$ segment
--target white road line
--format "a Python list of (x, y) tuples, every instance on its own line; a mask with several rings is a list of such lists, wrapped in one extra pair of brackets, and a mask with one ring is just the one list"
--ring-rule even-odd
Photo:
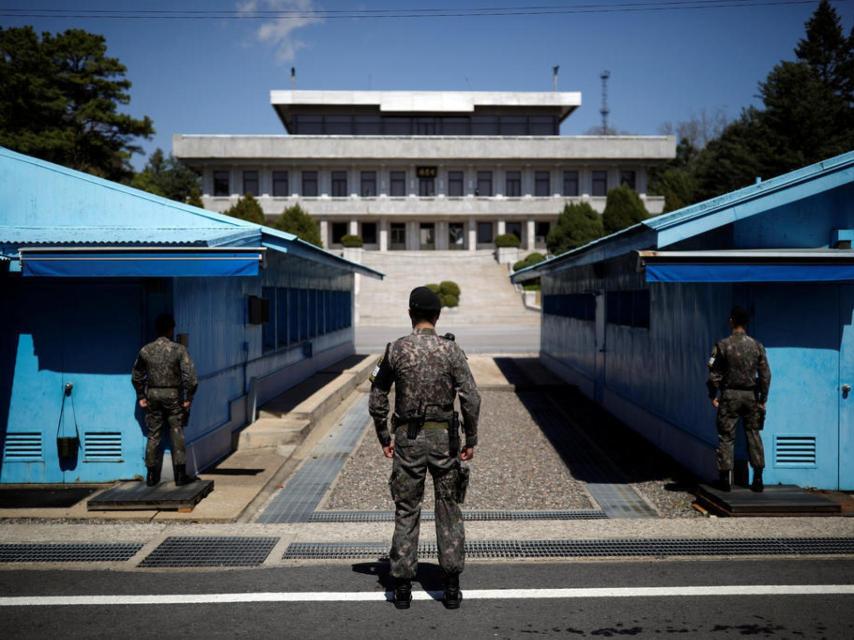
[[(854, 585), (729, 585), (725, 586), (678, 586), (656, 587), (603, 588), (506, 589), (494, 590), (463, 590), (465, 600), (565, 599), (653, 597), (740, 596), (798, 596), (821, 595), (854, 595)], [(171, 594), (141, 595), (90, 595), (0, 597), (0, 607), (157, 605), (277, 602), (290, 603), (323, 602), (380, 602), (388, 599), (388, 594), (381, 592), (261, 592), (255, 593)], [(441, 592), (415, 591), (412, 596), (416, 600), (441, 599)]]

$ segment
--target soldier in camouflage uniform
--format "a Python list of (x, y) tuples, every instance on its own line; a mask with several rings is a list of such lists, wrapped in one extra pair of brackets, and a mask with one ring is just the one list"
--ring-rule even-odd
[(750, 461), (754, 473), (751, 489), (758, 492), (764, 491), (763, 472), (765, 464), (761, 430), (764, 426), (765, 408), (770, 386), (771, 374), (763, 344), (745, 334), (749, 318), (747, 311), (737, 306), (732, 309), (729, 320), (733, 335), (718, 342), (713, 348), (711, 357), (708, 363), (709, 375), (707, 385), (712, 403), (717, 410), (717, 429), (719, 437), (719, 446), (717, 452), (717, 463), (720, 474), (720, 487), (727, 492), (731, 489), (731, 472), (733, 468), (733, 455), (736, 427), (739, 417), (743, 420)]
[(146, 483), (149, 487), (159, 483), (162, 460), (160, 444), (165, 424), (169, 428), (176, 485), (186, 484), (194, 480), (186, 474), (185, 442), (183, 430), (188, 412), (197, 387), (197, 379), (194, 365), (186, 348), (172, 339), (174, 320), (172, 316), (164, 314), (156, 319), (156, 330), (159, 337), (140, 350), (132, 369), (132, 380), (139, 404), (146, 412), (146, 422), (148, 433), (145, 461), (148, 470)]
[[(395, 528), (390, 556), (392, 576), (396, 579), (394, 602), (397, 608), (408, 608), (411, 597), (411, 581), (416, 572), (421, 508), (426, 472), (431, 473), (435, 491), (435, 519), (440, 564), (446, 576), (445, 606), (456, 609), (460, 604), (459, 575), (464, 567), (464, 529), (460, 505), (460, 488), (467, 478), (467, 470), (459, 462), (472, 459), (476, 443), (480, 398), (464, 353), (449, 334), (445, 337), (438, 336), (434, 328), (441, 309), (439, 297), (425, 286), (412, 291), (409, 303), (413, 332), (388, 345), (382, 359), (373, 372), (369, 408), (385, 456), (394, 459), (389, 485), (395, 505)], [(459, 434), (454, 412), (454, 395), (459, 395), (465, 434), (465, 445), (459, 453)], [(395, 410), (391, 433), (387, 422), (389, 414), (389, 390), (395, 384)]]

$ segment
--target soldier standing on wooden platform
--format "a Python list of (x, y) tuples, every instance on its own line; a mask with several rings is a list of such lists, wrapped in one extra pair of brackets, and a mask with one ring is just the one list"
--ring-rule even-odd
[(190, 408), (197, 386), (195, 367), (185, 346), (172, 340), (175, 323), (172, 315), (164, 314), (156, 318), (155, 325), (158, 338), (141, 349), (132, 369), (132, 380), (139, 404), (146, 412), (146, 423), (148, 434), (145, 461), (147, 468), (147, 486), (154, 486), (159, 483), (162, 460), (160, 445), (164, 427), (168, 425), (172, 449), (175, 483), (180, 486), (191, 482), (196, 479), (187, 475), (184, 433), (185, 420)]
[(745, 309), (737, 306), (732, 309), (729, 320), (732, 331), (731, 336), (720, 341), (714, 346), (708, 363), (709, 375), (707, 385), (712, 403), (717, 410), (717, 428), (719, 439), (717, 461), (720, 477), (720, 489), (731, 491), (735, 433), (739, 417), (743, 420), (750, 462), (753, 469), (752, 491), (763, 492), (763, 471), (765, 464), (761, 431), (764, 425), (766, 403), (770, 387), (771, 375), (764, 346), (746, 334), (749, 316)]
[[(426, 287), (419, 287), (410, 292), (409, 313), (413, 328), (412, 333), (388, 345), (382, 359), (373, 372), (369, 408), (384, 455), (395, 459), (389, 485), (395, 504), (395, 529), (390, 553), (391, 573), (395, 580), (394, 603), (397, 608), (408, 608), (411, 600), (411, 581), (416, 573), (421, 508), (426, 472), (432, 475), (435, 492), (435, 516), (439, 561), (446, 578), (444, 601), (446, 608), (459, 608), (462, 597), (459, 586), (459, 575), (464, 569), (464, 527), (460, 505), (463, 501), (468, 478), (468, 468), (460, 463), (472, 459), (477, 438), (480, 397), (464, 354), (451, 334), (441, 337), (436, 334), (435, 326), (441, 310), (439, 297)], [(465, 444), (460, 452), (458, 415), (453, 411), (455, 395), (459, 395), (465, 433)], [(389, 406), (388, 395), (393, 383), (396, 395), (391, 434), (388, 425)]]

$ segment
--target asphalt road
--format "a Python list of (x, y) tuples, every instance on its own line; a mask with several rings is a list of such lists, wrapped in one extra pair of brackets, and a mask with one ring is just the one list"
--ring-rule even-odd
[[(612, 562), (499, 564), (471, 563), (463, 578), (464, 591), (499, 589), (505, 599), (470, 599), (457, 611), (448, 611), (425, 595), (407, 611), (398, 611), (381, 599), (386, 583), (386, 566), (375, 563), (321, 565), (310, 567), (218, 571), (66, 571), (0, 570), (0, 597), (58, 596), (104, 594), (117, 596), (116, 603), (62, 606), (0, 606), (0, 635), (4, 638), (270, 638), (524, 638), (537, 637), (734, 638), (849, 639), (854, 637), (854, 595), (678, 595), (685, 586), (729, 587), (733, 585), (854, 585), (854, 559), (774, 559), (765, 560)], [(371, 597), (369, 602), (208, 602), (200, 604), (122, 604), (122, 598), (131, 595), (207, 594), (240, 593), (253, 600), (268, 592), (333, 592)], [(541, 598), (517, 589), (674, 587), (672, 596)], [(438, 567), (425, 563), (419, 573), (421, 587), (429, 591), (441, 588)]]

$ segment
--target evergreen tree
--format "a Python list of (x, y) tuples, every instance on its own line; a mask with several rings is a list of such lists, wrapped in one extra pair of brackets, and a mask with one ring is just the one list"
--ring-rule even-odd
[(298, 205), (294, 205), (285, 209), (281, 215), (273, 222), (272, 226), (277, 229), (296, 235), (301, 239), (314, 245), (320, 247), (322, 246), (318, 223), (304, 210)]
[(71, 29), (59, 34), (43, 33), (40, 39), (31, 26), (0, 29), (0, 145), (59, 164), (113, 180), (128, 181), (133, 174), (128, 159), (141, 148), (132, 141), (137, 138), (149, 138), (155, 133), (149, 117), (137, 119), (119, 111), (119, 106), (129, 104), (131, 82), (125, 78), (126, 68), (118, 59), (106, 56), (107, 47), (104, 37), (78, 29)]
[(550, 253), (557, 255), (585, 244), (602, 236), (603, 232), (603, 225), (601, 216), (586, 202), (566, 204), (557, 221), (549, 231), (546, 242)]
[(131, 182), (132, 186), (155, 194), (181, 202), (198, 201), (197, 206), (201, 206), (199, 180), (198, 175), (180, 161), (175, 158), (170, 154), (167, 158), (158, 147), (151, 155), (143, 171), (135, 175)]
[(611, 234), (633, 225), (648, 217), (645, 207), (636, 192), (625, 184), (608, 191), (605, 209), (602, 216), (602, 223), (606, 234)]
[(203, 202), (199, 194), (198, 193), (191, 195), (187, 199), (185, 203), (199, 208), (204, 208)]
[(266, 224), (265, 216), (261, 207), (256, 199), (251, 194), (247, 194), (240, 198), (237, 203), (224, 212), (226, 215), (262, 225)]

